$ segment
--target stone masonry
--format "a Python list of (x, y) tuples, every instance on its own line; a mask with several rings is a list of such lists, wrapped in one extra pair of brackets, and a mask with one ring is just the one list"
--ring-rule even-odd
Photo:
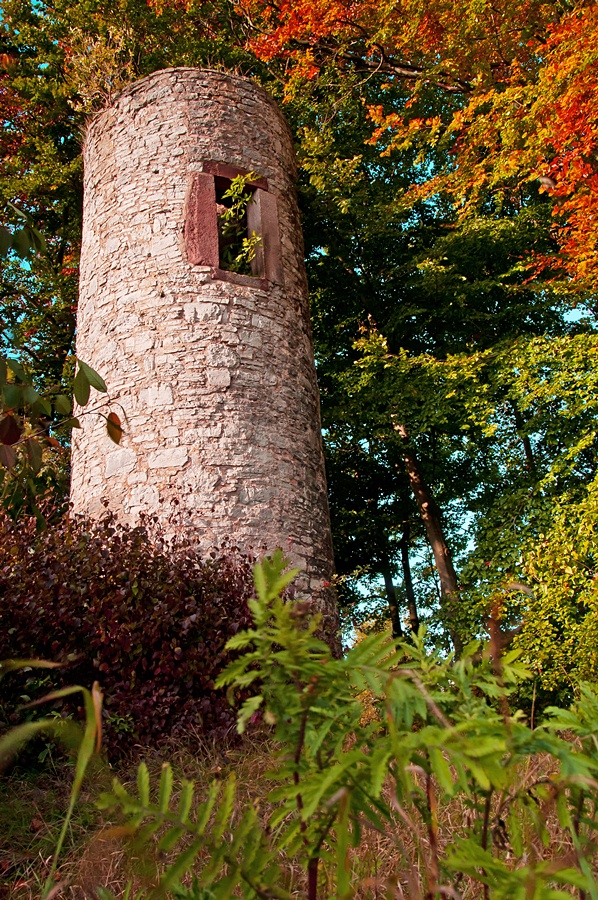
[[(301, 232), (294, 187), (295, 165), (291, 133), (272, 99), (251, 80), (219, 72), (182, 68), (162, 70), (132, 85), (90, 123), (85, 140), (85, 202), (76, 354), (105, 377), (112, 408), (122, 418), (125, 432), (119, 447), (107, 438), (104, 420), (92, 413), (82, 417), (82, 430), (74, 432), (71, 497), (74, 511), (99, 517), (107, 506), (125, 521), (134, 524), (143, 513), (157, 516), (167, 533), (184, 532), (207, 550), (227, 540), (260, 554), (280, 546), (303, 571), (298, 587), (312, 591), (332, 576), (333, 562)], [(247, 220), (263, 239), (251, 275), (237, 275), (220, 269), (215, 191), (235, 175), (255, 172)]]

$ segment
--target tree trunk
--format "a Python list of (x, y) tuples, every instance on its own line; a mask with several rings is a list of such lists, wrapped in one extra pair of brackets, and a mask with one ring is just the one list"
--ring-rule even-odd
[(405, 590), (409, 615), (410, 628), (413, 633), (417, 633), (420, 625), (412, 579), (409, 555), (410, 524), (407, 518), (403, 524), (403, 531), (400, 543), (401, 557)]
[[(409, 480), (426, 532), (428, 540), (432, 549), (441, 587), (441, 603), (444, 605), (458, 597), (458, 583), (451, 556), (444, 534), (440, 511), (422, 475), (414, 449), (410, 445), (406, 426), (397, 424), (394, 428), (403, 440), (403, 455)], [(449, 632), (457, 654), (462, 648), (462, 643), (455, 631), (449, 626)]]
[(522, 441), (528, 469), (532, 476), (536, 476), (536, 467), (535, 460), (529, 436), (523, 433), (526, 424), (517, 405), (514, 401), (511, 401), (511, 407), (513, 411), (516, 427)]
[(399, 604), (388, 557), (384, 557), (381, 561), (381, 573), (384, 579), (386, 594), (390, 612), (393, 637), (400, 638), (404, 636), (400, 620)]

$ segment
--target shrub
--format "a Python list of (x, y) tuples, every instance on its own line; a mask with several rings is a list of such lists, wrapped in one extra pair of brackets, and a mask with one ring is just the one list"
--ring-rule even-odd
[[(138, 743), (157, 745), (169, 736), (181, 737), (191, 730), (216, 732), (219, 737), (230, 731), (235, 718), (222, 690), (214, 690), (215, 679), (231, 657), (224, 648), (228, 639), (251, 623), (247, 603), (252, 594), (252, 564), (233, 547), (225, 547), (205, 560), (194, 547), (183, 542), (171, 546), (148, 526), (133, 528), (120, 526), (109, 516), (100, 523), (66, 519), (36, 537), (34, 526), (0, 519), (0, 658), (39, 658), (66, 662), (66, 667), (40, 679), (38, 671), (3, 682), (0, 704), (9, 711), (36, 691), (63, 684), (99, 682), (106, 696), (106, 742), (113, 756)], [(67, 699), (61, 711), (73, 711)]]
[[(371, 634), (338, 659), (315, 635), (318, 627), (306, 603), (289, 603), (285, 590), (293, 577), (279, 551), (255, 568), (256, 599), (249, 602), (255, 626), (229, 640), (229, 649), (245, 652), (230, 663), (217, 682), (245, 695), (238, 719), (239, 733), (259, 714), (276, 739), (267, 746), (270, 791), (265, 799), (263, 788), (243, 805), (237, 787), (238, 766), (231, 761), (208, 782), (175, 781), (172, 766), (164, 762), (158, 781), (145, 763), (101, 795), (96, 804), (109, 819), (97, 836), (99, 842), (123, 840), (127, 886), (115, 896), (99, 870), (89, 866), (80, 886), (87, 895), (106, 900), (167, 900), (228, 900), (233, 897), (270, 900), (385, 897), (415, 900), (482, 898), (486, 900), (598, 900), (598, 883), (595, 876), (598, 787), (598, 694), (586, 684), (570, 710), (550, 709), (545, 724), (533, 728), (509, 708), (509, 696), (528, 672), (518, 661), (518, 650), (501, 656), (497, 640), (481, 651), (477, 641), (466, 647), (461, 660), (426, 653), (424, 629), (409, 641), (396, 642), (383, 634)], [(49, 898), (65, 888), (65, 881), (55, 881), (62, 840), (94, 742), (99, 698), (75, 686), (86, 698), (86, 729), (80, 743), (70, 805), (41, 898)], [(56, 728), (52, 721), (14, 730), (0, 741), (0, 759), (35, 727)], [(361, 697), (375, 698), (378, 714), (364, 720)]]
[[(144, 763), (138, 767), (136, 784), (114, 781), (112, 791), (101, 796), (98, 807), (120, 817), (138, 855), (152, 868), (154, 886), (138, 894), (147, 900), (161, 900), (170, 895), (182, 900), (226, 900), (234, 896), (287, 900), (298, 895), (311, 900), (382, 896), (414, 900), (482, 898), (486, 900), (596, 900), (596, 811), (598, 799), (598, 695), (588, 686), (580, 685), (580, 698), (568, 711), (552, 708), (544, 725), (533, 728), (509, 708), (509, 695), (528, 674), (514, 650), (501, 657), (497, 645), (469, 644), (459, 661), (426, 652), (424, 629), (409, 641), (394, 642), (385, 634), (372, 634), (350, 649), (344, 659), (333, 659), (327, 646), (315, 638), (317, 623), (309, 619), (305, 604), (289, 604), (280, 596), (293, 574), (284, 572), (285, 561), (277, 554), (256, 567), (256, 599), (250, 603), (256, 627), (231, 639), (229, 646), (246, 652), (231, 663), (218, 681), (235, 689), (260, 691), (244, 701), (237, 724), (240, 733), (259, 711), (272, 730), (280, 751), (272, 755), (269, 779), (273, 786), (266, 804), (247, 804), (241, 815), (235, 805), (236, 772), (199, 788), (201, 801), (193, 803), (194, 784), (185, 780), (174, 790), (172, 767), (165, 763), (157, 786)], [(365, 692), (376, 699), (380, 716), (364, 722), (361, 698)], [(366, 854), (374, 833), (379, 855), (373, 868)], [(102, 900), (115, 900), (109, 890), (97, 891)], [(292, 860), (293, 886), (286, 880)], [(576, 740), (563, 739), (564, 729)]]

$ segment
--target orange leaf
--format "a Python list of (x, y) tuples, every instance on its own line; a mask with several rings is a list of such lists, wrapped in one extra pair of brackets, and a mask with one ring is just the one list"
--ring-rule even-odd
[(119, 444), (123, 433), (122, 425), (119, 418), (115, 412), (110, 412), (106, 419), (108, 436), (117, 444)]

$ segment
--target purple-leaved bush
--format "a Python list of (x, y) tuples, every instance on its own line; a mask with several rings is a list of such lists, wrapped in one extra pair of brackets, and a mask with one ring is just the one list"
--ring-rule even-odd
[[(230, 545), (203, 557), (191, 543), (167, 544), (151, 523), (137, 528), (122, 527), (108, 515), (101, 523), (66, 518), (39, 535), (34, 524), (0, 517), (0, 659), (35, 658), (65, 662), (60, 670), (33, 670), (8, 676), (0, 684), (0, 718), (12, 722), (20, 720), (16, 710), (24, 696), (40, 696), (53, 687), (76, 683), (88, 686), (98, 679), (105, 695), (106, 743), (112, 756), (129, 751), (134, 744), (157, 745), (169, 737), (183, 738), (190, 733), (215, 733), (219, 738), (230, 732), (236, 719), (223, 691), (214, 691), (214, 681), (231, 657), (224, 649), (228, 638), (251, 624), (247, 601), (253, 594), (252, 561)], [(68, 698), (55, 704), (63, 713), (77, 714), (76, 701)]]

